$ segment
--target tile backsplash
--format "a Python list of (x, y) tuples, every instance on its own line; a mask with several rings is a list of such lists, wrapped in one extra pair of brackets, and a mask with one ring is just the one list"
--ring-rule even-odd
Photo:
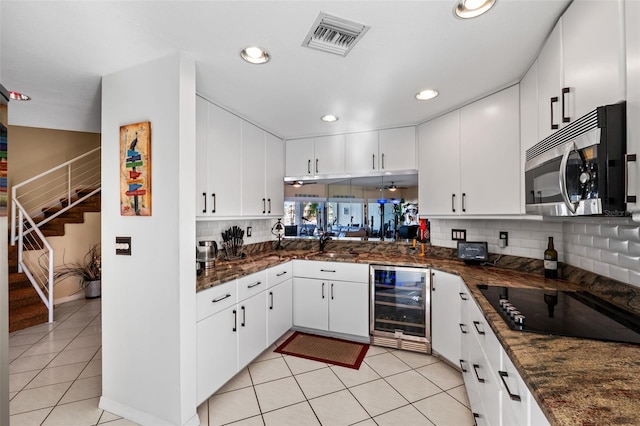
[[(431, 219), (431, 243), (436, 246), (456, 248), (456, 241), (451, 241), (451, 229), (466, 229), (468, 241), (487, 241), (491, 253), (502, 254), (541, 259), (547, 246), (549, 236), (554, 236), (554, 245), (560, 261), (585, 270), (629, 284), (640, 287), (640, 225), (628, 219), (612, 219), (573, 218), (559, 221), (507, 220), (445, 219)], [(500, 248), (498, 243), (499, 231), (507, 231), (509, 235), (508, 247)]]
[[(244, 219), (242, 220), (226, 220), (196, 221), (196, 241), (213, 240), (219, 242), (222, 240), (221, 233), (234, 225), (239, 227), (245, 231), (244, 244), (251, 244), (274, 240), (277, 238), (271, 233), (271, 229), (278, 219)], [(252, 227), (252, 236), (248, 237), (246, 233), (248, 227)]]

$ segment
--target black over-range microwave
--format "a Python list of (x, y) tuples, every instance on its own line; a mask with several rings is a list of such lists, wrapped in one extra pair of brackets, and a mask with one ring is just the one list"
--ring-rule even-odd
[(538, 143), (526, 151), (525, 175), (526, 205), (526, 213), (548, 216), (574, 216), (587, 215), (626, 216), (626, 202), (635, 202), (635, 197), (627, 195), (627, 161), (635, 160), (635, 156), (626, 156), (626, 102), (617, 104), (601, 106)]

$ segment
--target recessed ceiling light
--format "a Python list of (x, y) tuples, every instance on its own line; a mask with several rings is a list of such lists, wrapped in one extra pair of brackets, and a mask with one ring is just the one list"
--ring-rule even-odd
[(10, 99), (14, 100), (23, 101), (27, 101), (31, 100), (31, 97), (27, 95), (17, 92), (13, 91), (9, 91), (9, 95)]
[(240, 52), (241, 57), (246, 61), (253, 64), (264, 64), (270, 60), (270, 54), (263, 48), (256, 46), (251, 46), (244, 49)]
[(321, 117), (321, 120), (327, 122), (334, 122), (338, 120), (339, 119), (338, 117), (334, 115), (329, 114)]
[(458, 2), (454, 8), (455, 15), (461, 18), (466, 19), (473, 18), (483, 14), (489, 10), (494, 5), (496, 0), (458, 0)]
[(429, 100), (434, 98), (438, 96), (439, 92), (437, 90), (433, 89), (425, 89), (416, 94), (415, 97), (418, 100)]

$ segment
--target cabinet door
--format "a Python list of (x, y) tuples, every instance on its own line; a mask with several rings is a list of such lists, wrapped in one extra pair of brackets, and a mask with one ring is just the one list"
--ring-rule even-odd
[(338, 281), (329, 283), (329, 330), (333, 332), (353, 335), (365, 337), (369, 336), (369, 287), (367, 283), (357, 282), (345, 282)]
[(266, 293), (267, 315), (267, 346), (269, 346), (286, 333), (292, 326), (293, 310), (292, 287), (292, 280), (291, 278), (269, 289)]
[(304, 139), (287, 140), (285, 143), (285, 168), (286, 176), (299, 177), (308, 176), (313, 174), (315, 165), (314, 162), (314, 138), (306, 138)]
[(538, 85), (539, 101), (538, 105), (539, 129), (538, 135), (540, 140), (545, 138), (562, 127), (561, 108), (561, 90), (563, 86), (562, 73), (562, 19), (558, 23), (547, 40), (538, 58)]
[(263, 351), (267, 346), (266, 327), (265, 323), (266, 319), (266, 305), (264, 302), (264, 291), (242, 302), (237, 305), (238, 339), (238, 370), (247, 365)]
[(345, 172), (350, 174), (367, 173), (378, 171), (378, 131), (370, 131), (368, 132), (362, 132), (347, 134), (345, 142)]
[(445, 215), (458, 214), (460, 210), (460, 179), (459, 110), (457, 110), (423, 124), (419, 128), (419, 182), (418, 186), (419, 194), (419, 206), (421, 215)]
[(466, 106), (460, 110), (460, 140), (461, 206), (462, 214), (519, 214), (521, 210), (520, 205), (520, 172), (519, 87), (516, 85)]
[(267, 208), (267, 202), (265, 194), (265, 131), (243, 120), (241, 125), (242, 133), (242, 178), (242, 215), (249, 216), (261, 215), (266, 214)]
[(266, 173), (265, 177), (267, 204), (267, 215), (280, 216), (284, 216), (284, 144), (282, 140), (266, 132), (265, 147), (265, 153)]
[(461, 301), (459, 294), (460, 285), (462, 280), (459, 276), (439, 271), (432, 270), (431, 275), (431, 323), (432, 346), (433, 350), (440, 354), (453, 364), (457, 364), (461, 356), (460, 315)]
[(207, 142), (208, 124), (208, 102), (200, 97), (196, 97), (196, 184), (196, 217), (209, 216), (208, 201), (208, 185)]
[(302, 327), (320, 330), (328, 330), (328, 303), (329, 281), (295, 277), (293, 284), (293, 322), (294, 326)]
[(416, 157), (416, 127), (405, 127), (401, 128), (379, 130), (379, 169), (382, 171), (417, 170)]
[(219, 107), (209, 103), (208, 129), (208, 152), (207, 152), (209, 200), (208, 210), (213, 216), (236, 216), (240, 214), (241, 173), (241, 119)]
[(568, 102), (567, 114), (571, 122), (602, 105), (616, 103), (625, 99), (624, 9), (623, 0), (610, 0), (606, 1), (574, 1), (562, 16), (562, 43), (564, 78), (564, 86), (571, 89), (566, 97)]
[(334, 135), (330, 136), (318, 137), (314, 139), (314, 146), (315, 160), (312, 166), (312, 173), (321, 175), (334, 174), (341, 174), (345, 172), (345, 135)]
[(236, 305), (224, 310), (197, 323), (196, 330), (197, 334), (196, 367), (197, 404), (201, 403), (214, 393), (238, 371), (237, 362), (238, 354), (236, 324)]
[[(520, 145), (521, 156), (520, 163), (520, 177), (524, 176), (524, 168), (526, 160), (526, 150), (530, 148), (539, 142), (538, 133), (538, 107), (537, 60), (531, 67), (523, 78), (520, 83)], [(520, 213), (525, 213), (525, 181), (521, 177), (520, 182)]]

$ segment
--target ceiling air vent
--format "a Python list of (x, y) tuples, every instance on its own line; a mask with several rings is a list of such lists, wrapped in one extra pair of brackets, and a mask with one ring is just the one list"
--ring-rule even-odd
[(302, 46), (338, 55), (345, 56), (363, 36), (370, 27), (321, 12), (318, 16), (302, 44)]

